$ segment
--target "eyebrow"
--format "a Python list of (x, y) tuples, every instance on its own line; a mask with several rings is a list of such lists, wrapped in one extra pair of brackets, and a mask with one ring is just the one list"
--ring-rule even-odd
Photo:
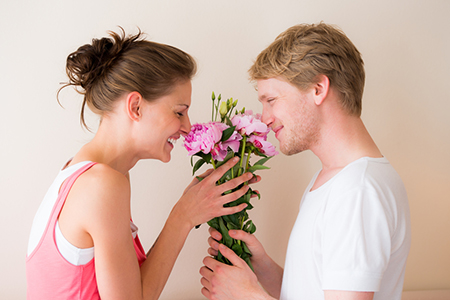
[(258, 101), (260, 101), (260, 102), (268, 98), (268, 97), (270, 97), (265, 94), (261, 95), (263, 96), (258, 97)]

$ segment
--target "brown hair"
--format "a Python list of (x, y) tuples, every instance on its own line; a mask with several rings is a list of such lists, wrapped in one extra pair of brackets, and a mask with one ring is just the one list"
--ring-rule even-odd
[(86, 103), (93, 112), (102, 114), (111, 110), (114, 101), (124, 93), (136, 91), (140, 93), (145, 100), (150, 101), (169, 94), (176, 83), (185, 80), (190, 80), (196, 73), (196, 62), (190, 55), (179, 49), (172, 46), (144, 40), (141, 31), (136, 35), (126, 36), (124, 30), (120, 27), (122, 34), (109, 32), (111, 38), (93, 39), (91, 44), (87, 44), (80, 47), (68, 56), (65, 70), (70, 80), (58, 92), (68, 86), (74, 86), (78, 92), (84, 96), (80, 119), (83, 126), (88, 129), (84, 116)]
[(281, 76), (301, 90), (304, 91), (310, 88), (320, 74), (329, 77), (331, 87), (335, 88), (341, 95), (340, 100), (343, 108), (352, 115), (361, 116), (362, 99), (365, 77), (364, 65), (360, 53), (354, 45), (342, 31), (331, 25), (321, 23), (317, 24), (302, 24), (291, 27), (277, 37), (274, 42), (259, 54), (249, 72), (251, 81)]

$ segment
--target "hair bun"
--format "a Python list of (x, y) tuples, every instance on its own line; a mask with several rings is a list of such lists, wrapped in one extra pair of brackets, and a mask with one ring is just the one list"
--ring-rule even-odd
[(81, 86), (85, 91), (91, 87), (95, 83), (97, 79), (103, 77), (108, 71), (120, 55), (123, 50), (123, 40), (117, 33), (111, 33), (112, 38), (93, 39), (91, 44), (86, 44), (80, 47), (68, 56), (66, 66), (66, 71), (71, 85)]

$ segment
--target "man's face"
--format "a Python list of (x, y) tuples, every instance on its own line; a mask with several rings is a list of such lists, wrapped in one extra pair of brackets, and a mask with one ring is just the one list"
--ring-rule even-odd
[(309, 149), (318, 141), (319, 131), (317, 110), (311, 95), (315, 91), (312, 89), (303, 93), (296, 87), (279, 77), (274, 78), (257, 80), (258, 98), (263, 106), (262, 121), (274, 130), (276, 138), (280, 141), (280, 151), (287, 155), (292, 155)]

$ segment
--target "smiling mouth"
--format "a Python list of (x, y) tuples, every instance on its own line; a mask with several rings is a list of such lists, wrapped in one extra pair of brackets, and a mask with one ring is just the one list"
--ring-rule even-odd
[(283, 127), (284, 126), (277, 126), (277, 127), (272, 129), (274, 132), (276, 137), (278, 137), (278, 133), (280, 132)]
[(167, 141), (173, 146), (176, 144), (177, 140), (178, 139), (173, 138), (169, 138)]

